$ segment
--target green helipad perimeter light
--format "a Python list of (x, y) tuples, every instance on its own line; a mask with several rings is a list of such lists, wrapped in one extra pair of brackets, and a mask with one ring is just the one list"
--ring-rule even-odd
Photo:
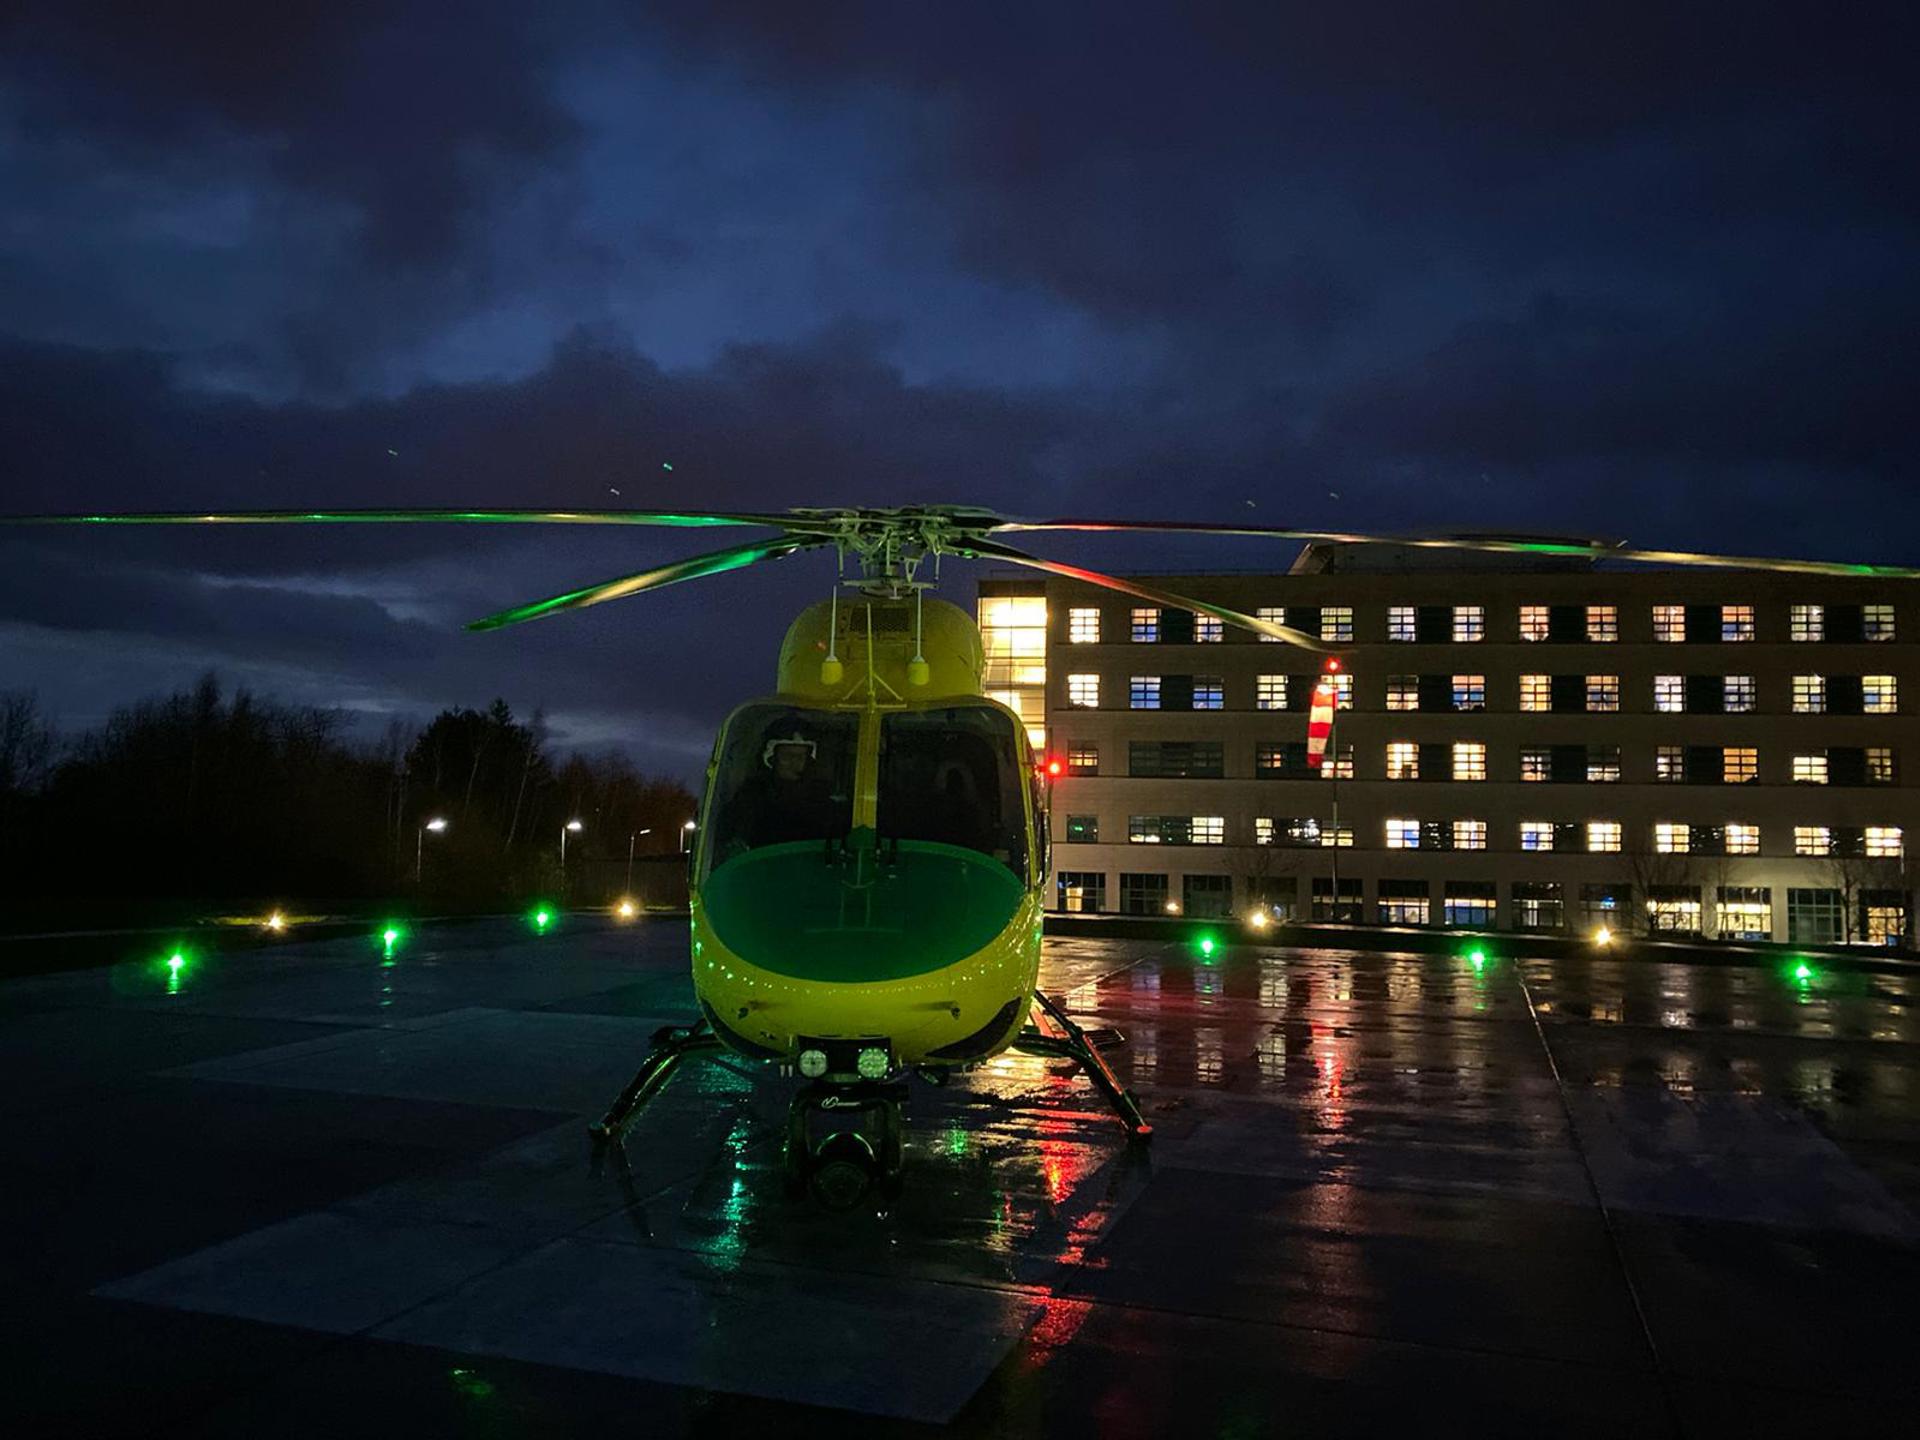
[(1476, 948), (1468, 953), (1467, 958), (1476, 971), (1483, 970), (1487, 959), (1486, 952), (1480, 948)]
[(1792, 975), (1795, 980), (1803, 984), (1810, 982), (1814, 977), (1814, 971), (1810, 965), (1805, 959), (1801, 959), (1795, 965), (1792, 971)]
[(554, 913), (551, 907), (542, 905), (535, 908), (530, 915), (530, 920), (535, 930), (540, 933), (545, 933), (551, 926), (554, 920)]
[(396, 921), (388, 921), (379, 932), (379, 938), (383, 947), (383, 954), (386, 959), (391, 960), (400, 944), (406, 937), (406, 931), (403, 925)]
[(1210, 935), (1200, 937), (1199, 948), (1203, 959), (1210, 961), (1216, 948), (1216, 940)]

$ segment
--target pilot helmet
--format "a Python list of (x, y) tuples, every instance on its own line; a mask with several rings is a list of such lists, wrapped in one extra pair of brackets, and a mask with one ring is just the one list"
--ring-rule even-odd
[(810, 761), (817, 758), (817, 743), (797, 731), (789, 736), (770, 738), (763, 748), (762, 765), (771, 769), (776, 748), (786, 746), (805, 746)]

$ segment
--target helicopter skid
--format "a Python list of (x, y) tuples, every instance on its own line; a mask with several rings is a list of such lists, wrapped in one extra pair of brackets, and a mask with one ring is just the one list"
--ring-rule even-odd
[(1010, 1047), (1020, 1052), (1074, 1061), (1107, 1100), (1127, 1131), (1131, 1141), (1144, 1142), (1152, 1136), (1152, 1125), (1146, 1121), (1133, 1092), (1121, 1084), (1099, 1051), (1124, 1043), (1124, 1037), (1109, 1029), (1085, 1030), (1072, 1020), (1055, 1001), (1038, 990), (1034, 991), (1036, 1018), (1043, 1017), (1055, 1027), (1052, 1032), (1032, 1023), (1021, 1030)]
[(597, 1148), (619, 1138), (638, 1112), (663, 1086), (682, 1060), (690, 1054), (724, 1049), (723, 1044), (702, 1019), (689, 1026), (666, 1026), (655, 1032), (652, 1047), (635, 1075), (601, 1120), (590, 1125), (589, 1132)]

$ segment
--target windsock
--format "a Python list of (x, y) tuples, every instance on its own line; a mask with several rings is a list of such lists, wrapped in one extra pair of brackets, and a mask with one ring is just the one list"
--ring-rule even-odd
[(1322, 675), (1312, 692), (1307, 735), (1307, 761), (1310, 768), (1316, 770), (1321, 767), (1328, 747), (1333, 725), (1335, 694), (1331, 675)]

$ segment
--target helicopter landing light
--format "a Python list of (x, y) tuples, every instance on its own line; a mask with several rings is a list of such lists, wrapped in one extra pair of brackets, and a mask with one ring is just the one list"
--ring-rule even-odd
[(883, 1078), (890, 1068), (890, 1057), (887, 1049), (876, 1047), (866, 1047), (859, 1052), (856, 1063), (857, 1072), (863, 1079), (876, 1080)]
[(800, 1052), (798, 1059), (798, 1068), (801, 1075), (806, 1078), (813, 1079), (818, 1078), (825, 1074), (827, 1066), (827, 1058), (823, 1050), (808, 1049)]

